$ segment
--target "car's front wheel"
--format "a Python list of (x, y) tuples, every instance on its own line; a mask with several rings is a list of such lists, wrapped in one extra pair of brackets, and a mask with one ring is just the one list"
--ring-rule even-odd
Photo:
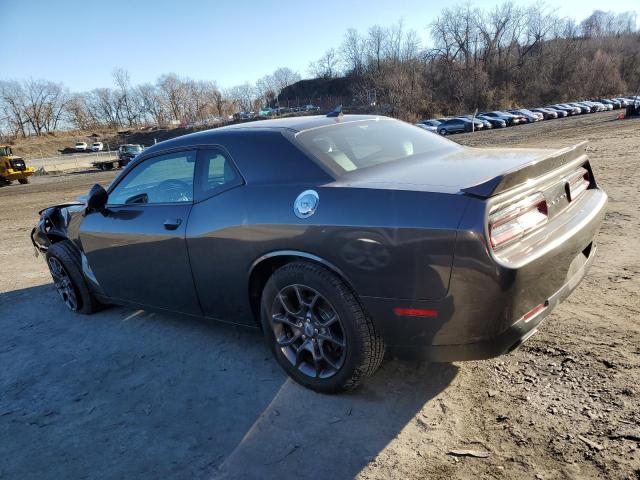
[(46, 260), (57, 291), (62, 300), (71, 311), (85, 314), (89, 314), (98, 310), (101, 306), (89, 288), (84, 279), (82, 272), (80, 254), (69, 240), (64, 240), (50, 246), (45, 255)]
[(293, 262), (278, 269), (269, 279), (263, 291), (261, 308), (262, 324), (265, 336), (278, 362), (292, 379), (304, 386), (323, 393), (335, 393), (353, 388), (377, 370), (384, 356), (384, 344), (382, 338), (355, 295), (344, 281), (332, 272), (318, 265), (307, 262)]
[(438, 132), (439, 134), (443, 136), (447, 135), (447, 131), (444, 129), (440, 129)]

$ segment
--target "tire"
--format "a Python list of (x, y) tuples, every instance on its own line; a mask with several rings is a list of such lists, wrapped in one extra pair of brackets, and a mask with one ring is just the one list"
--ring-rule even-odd
[(105, 170), (112, 170), (114, 167), (115, 166), (111, 163), (106, 163), (104, 164), (103, 165)]
[[(306, 387), (321, 393), (336, 393), (352, 389), (377, 370), (383, 360), (385, 348), (382, 338), (355, 295), (344, 281), (326, 268), (309, 262), (297, 261), (282, 266), (269, 278), (262, 293), (261, 310), (261, 321), (265, 338), (277, 361), (293, 380)], [(311, 314), (305, 314), (302, 305), (310, 306)], [(294, 342), (289, 345), (282, 345), (277, 342)], [(305, 299), (305, 304), (300, 303), (299, 298)]]
[(29, 179), (27, 178), (22, 178), (17, 181), (21, 184), (27, 184), (29, 183)]
[(447, 135), (447, 131), (443, 129), (442, 129), (438, 131), (439, 134), (443, 136), (446, 136)]
[[(75, 312), (83, 314), (90, 314), (99, 310), (101, 305), (90, 290), (83, 276), (81, 264), (80, 254), (75, 246), (68, 240), (64, 240), (50, 246), (45, 255), (45, 257), (57, 290), (63, 301), (69, 309)], [(62, 268), (62, 274), (55, 271), (57, 265)]]

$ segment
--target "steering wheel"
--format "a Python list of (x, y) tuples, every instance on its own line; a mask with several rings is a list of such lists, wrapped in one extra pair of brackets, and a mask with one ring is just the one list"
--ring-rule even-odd
[(169, 179), (161, 182), (156, 188), (158, 192), (163, 198), (164, 201), (169, 202), (183, 202), (192, 200), (189, 195), (191, 188), (189, 184), (181, 180), (175, 179)]

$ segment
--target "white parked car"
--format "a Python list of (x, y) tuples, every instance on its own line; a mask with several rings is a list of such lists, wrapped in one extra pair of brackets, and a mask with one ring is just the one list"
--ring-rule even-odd
[(91, 150), (94, 152), (98, 152), (103, 150), (103, 144), (100, 142), (94, 142), (91, 147)]
[(78, 151), (86, 151), (88, 147), (86, 142), (77, 142), (75, 145), (75, 150)]

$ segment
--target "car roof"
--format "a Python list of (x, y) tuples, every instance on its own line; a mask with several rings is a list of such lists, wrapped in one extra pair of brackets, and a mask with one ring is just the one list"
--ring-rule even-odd
[(371, 115), (344, 115), (340, 117), (327, 117), (323, 115), (315, 115), (253, 121), (240, 123), (201, 131), (185, 135), (161, 142), (152, 146), (145, 150), (145, 154), (180, 146), (215, 144), (218, 137), (227, 134), (249, 134), (255, 132), (275, 132), (284, 130), (296, 133), (315, 128), (337, 124), (343, 124), (365, 120), (388, 119), (388, 117)]
[(248, 129), (285, 129), (298, 132), (318, 127), (340, 123), (347, 123), (355, 121), (368, 120), (372, 120), (382, 117), (373, 115), (344, 115), (341, 117), (328, 117), (324, 115), (315, 115), (311, 116), (297, 116), (277, 119), (261, 120), (236, 124), (218, 128), (207, 131), (212, 133), (217, 132), (223, 132), (231, 130)]
[(286, 131), (296, 133), (315, 128), (337, 124), (345, 124), (358, 121), (373, 120), (379, 119), (392, 120), (390, 117), (371, 115), (344, 115), (340, 117), (327, 117), (323, 114), (313, 116), (304, 116), (252, 121), (210, 129), (184, 135), (160, 142), (149, 147), (144, 152), (145, 158), (158, 152), (170, 149), (189, 147), (200, 145), (213, 145), (219, 143), (222, 138), (230, 136), (247, 136), (255, 134), (261, 135)]

